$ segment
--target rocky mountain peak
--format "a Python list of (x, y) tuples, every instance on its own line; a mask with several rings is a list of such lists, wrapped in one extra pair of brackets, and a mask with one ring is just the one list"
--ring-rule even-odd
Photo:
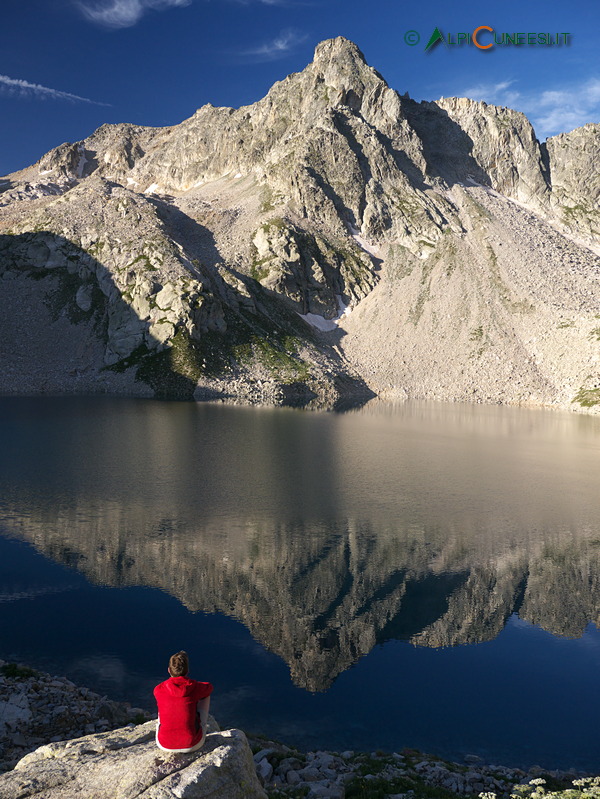
[[(31, 272), (52, 283), (52, 275), (73, 274), (71, 317), (91, 321), (91, 296), (98, 296), (94, 314), (107, 320), (104, 365), (133, 370), (133, 353), (153, 388), (156, 360), (180, 376), (173, 349), (178, 344), (188, 363), (187, 392), (209, 378), (218, 386), (229, 368), (243, 383), (250, 374), (270, 375), (321, 396), (324, 374), (356, 374), (378, 393), (403, 390), (410, 396), (570, 403), (600, 404), (597, 352), (598, 263), (590, 250), (600, 239), (599, 127), (593, 124), (540, 144), (524, 114), (460, 97), (417, 103), (391, 89), (352, 41), (339, 37), (320, 42), (310, 65), (276, 83), (263, 99), (239, 109), (207, 106), (172, 128), (147, 128), (127, 124), (103, 126), (83, 141), (59, 146), (34, 165), (4, 179), (0, 187), (0, 270), (10, 273), (3, 285), (14, 309), (12, 279)], [(343, 330), (343, 353), (314, 330), (331, 332)], [(384, 330), (398, 330), (392, 352)], [(29, 324), (29, 310), (8, 329)], [(503, 381), (496, 378), (497, 363), (507, 364)], [(438, 365), (456, 362), (454, 376)], [(557, 229), (583, 242), (579, 249)], [(266, 336), (271, 350), (255, 344)], [(23, 282), (23, 307), (30, 308)], [(383, 310), (391, 316), (382, 328)]]
[(315, 47), (313, 62), (330, 60), (334, 59), (338, 61), (345, 60), (355, 60), (365, 65), (367, 62), (361, 50), (355, 43), (343, 36), (340, 36), (324, 40)]
[[(370, 106), (374, 99), (380, 99), (383, 93), (391, 91), (382, 76), (373, 68), (368, 65), (363, 54), (356, 44), (341, 36), (326, 40), (317, 45), (312, 63), (304, 70), (317, 78), (318, 82), (337, 91), (328, 96), (332, 106), (346, 106), (356, 111), (361, 111), (365, 105)], [(399, 103), (394, 109), (394, 115), (399, 114)]]

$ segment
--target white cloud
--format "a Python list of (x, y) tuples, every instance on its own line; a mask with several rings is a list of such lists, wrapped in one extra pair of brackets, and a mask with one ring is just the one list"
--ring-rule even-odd
[(51, 99), (66, 100), (74, 102), (81, 102), (103, 106), (109, 106), (110, 104), (97, 101), (66, 92), (46, 87), (39, 84), (31, 83), (25, 80), (11, 78), (5, 75), (0, 75), (0, 92), (27, 97), (36, 97), (40, 99)]
[(515, 80), (508, 80), (496, 83), (484, 84), (480, 83), (467, 88), (461, 92), (461, 96), (465, 96), (473, 100), (484, 101), (489, 104), (510, 106), (511, 103), (516, 101), (520, 96), (518, 91), (509, 89), (515, 82)]
[(600, 78), (590, 78), (580, 83), (564, 84), (560, 87), (540, 92), (529, 90), (518, 90), (515, 86), (516, 80), (508, 80), (496, 83), (480, 84), (466, 88), (460, 95), (492, 104), (516, 109), (526, 114), (532, 123), (537, 135), (540, 140), (584, 125), (589, 122), (600, 122)]
[(188, 6), (193, 0), (103, 0), (91, 4), (84, 2), (77, 3), (85, 17), (91, 21), (104, 26), (114, 28), (123, 28), (135, 25), (149, 9), (158, 11), (176, 7)]
[(284, 57), (288, 53), (307, 39), (307, 34), (301, 32), (294, 29), (288, 29), (283, 31), (276, 37), (272, 40), (254, 48), (243, 51), (242, 55), (252, 57), (257, 60), (269, 61)]

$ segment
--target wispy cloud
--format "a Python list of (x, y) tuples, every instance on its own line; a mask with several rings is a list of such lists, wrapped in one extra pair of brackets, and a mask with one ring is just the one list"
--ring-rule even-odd
[(559, 87), (541, 92), (529, 90), (520, 90), (515, 86), (516, 80), (507, 80), (502, 82), (476, 85), (467, 88), (459, 93), (463, 96), (493, 104), (505, 106), (519, 110), (526, 114), (534, 126), (538, 138), (543, 139), (584, 125), (589, 122), (600, 122), (600, 78), (590, 78), (578, 83), (564, 84)]
[(121, 28), (130, 27), (136, 24), (148, 10), (160, 11), (175, 7), (189, 6), (193, 0), (103, 0), (95, 2), (78, 2), (79, 7), (86, 18), (90, 21), (109, 28)]
[(80, 102), (108, 107), (110, 104), (93, 100), (70, 93), (54, 89), (20, 79), (11, 78), (5, 75), (0, 75), (0, 92), (25, 97), (34, 97), (40, 99), (48, 99), (65, 100), (73, 102)]
[(284, 57), (291, 51), (301, 44), (307, 39), (308, 35), (295, 29), (286, 29), (276, 37), (270, 41), (256, 47), (242, 51), (240, 54), (258, 61), (271, 61)]
[(507, 80), (496, 83), (481, 83), (473, 85), (461, 91), (461, 96), (465, 96), (473, 100), (484, 101), (489, 104), (510, 106), (510, 102), (515, 102), (520, 95), (518, 91), (509, 88), (515, 84), (515, 80)]

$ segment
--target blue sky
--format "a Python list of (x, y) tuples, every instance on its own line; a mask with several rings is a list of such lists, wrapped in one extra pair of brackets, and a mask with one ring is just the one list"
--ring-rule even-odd
[[(548, 0), (471, 1), (454, 4), (411, 0), (204, 0), (3, 0), (1, 13), (4, 33), (0, 57), (0, 175), (27, 166), (57, 144), (84, 138), (105, 122), (131, 122), (155, 127), (178, 123), (204, 104), (237, 106), (252, 103), (264, 95), (275, 81), (303, 68), (312, 58), (314, 47), (322, 39), (343, 35), (357, 43), (369, 61), (395, 89), (418, 100), (461, 95), (519, 109), (530, 116), (539, 139), (600, 119), (600, 64), (597, 41), (600, 6), (595, 0), (573, 0), (569, 4)], [(498, 32), (570, 32), (568, 46), (494, 47), (485, 51), (469, 46), (439, 45), (425, 53), (425, 45), (436, 25), (445, 35), (471, 31), (484, 24)], [(406, 31), (419, 32), (420, 43), (411, 47), (404, 41)]]

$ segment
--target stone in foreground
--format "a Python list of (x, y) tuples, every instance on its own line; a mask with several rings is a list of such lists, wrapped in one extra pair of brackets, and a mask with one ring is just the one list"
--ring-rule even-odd
[[(12, 771), (0, 777), (0, 799), (24, 799), (35, 796), (52, 799), (173, 799), (262, 799), (266, 796), (256, 777), (251, 751), (244, 733), (235, 729), (208, 733), (203, 750), (188, 754), (170, 754), (157, 749), (154, 738), (156, 722), (152, 721), (142, 725), (43, 746), (23, 758)], [(209, 730), (216, 728), (213, 722)]]

